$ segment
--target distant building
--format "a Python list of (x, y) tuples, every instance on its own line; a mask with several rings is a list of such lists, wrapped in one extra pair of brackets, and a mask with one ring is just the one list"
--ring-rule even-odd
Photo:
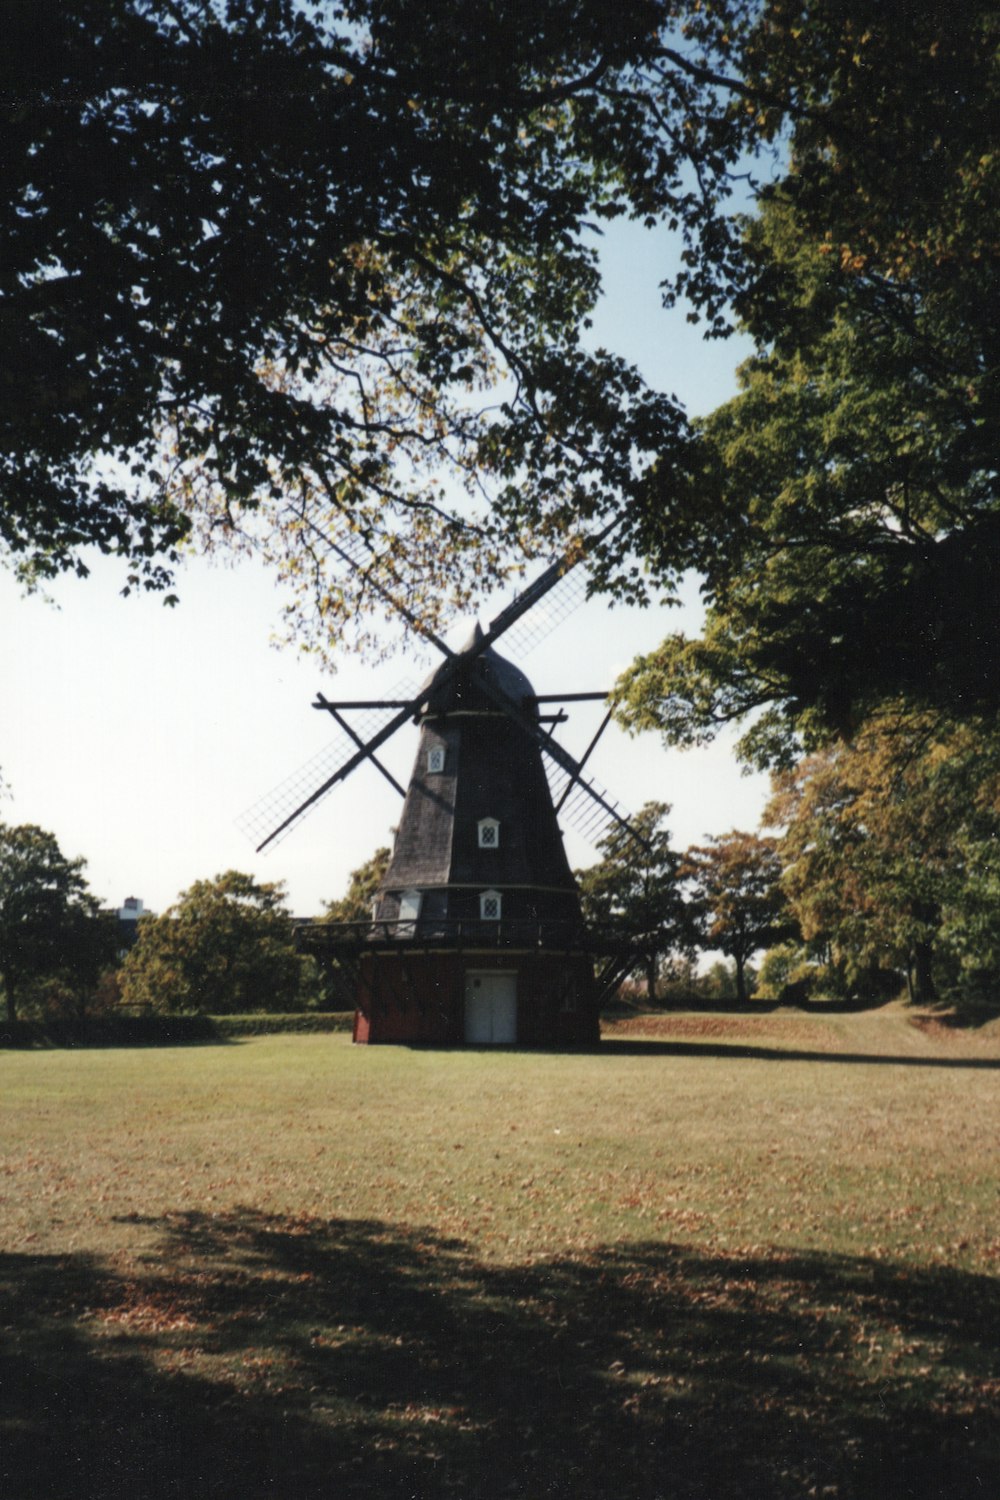
[(119, 929), (120, 946), (122, 953), (127, 952), (135, 943), (138, 933), (138, 919), (146, 913), (142, 899), (134, 896), (128, 896), (121, 907), (117, 909), (116, 915)]

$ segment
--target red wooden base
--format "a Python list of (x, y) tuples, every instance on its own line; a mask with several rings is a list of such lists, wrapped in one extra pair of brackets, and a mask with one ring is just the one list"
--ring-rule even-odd
[[(473, 1014), (472, 986), (478, 976), (486, 980), (486, 988), (503, 992), (503, 1014), (498, 1010), (496, 1040), (510, 1045), (548, 1047), (591, 1045), (600, 1041), (593, 962), (586, 954), (495, 951), (485, 952), (456, 951), (366, 954), (362, 959), (353, 1039), (359, 1043), (420, 1043), (446, 1046), (483, 1044), (482, 1007)], [(491, 975), (509, 975), (506, 983), (490, 984)]]

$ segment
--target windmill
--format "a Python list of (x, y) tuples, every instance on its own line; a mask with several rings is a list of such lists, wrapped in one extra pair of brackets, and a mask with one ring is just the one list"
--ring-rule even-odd
[[(330, 701), (320, 693), (312, 706), (331, 715), (348, 742), (348, 753), (332, 765), (310, 763), (318, 782), (303, 793), (300, 776), (279, 788), (247, 822), (257, 828), (276, 806), (283, 812), (257, 847), (262, 851), (288, 833), (312, 808), (365, 761), (371, 761), (404, 799), (391, 860), (378, 890), (370, 922), (350, 924), (310, 923), (299, 930), (302, 945), (352, 974), (356, 996), (355, 1041), (560, 1044), (596, 1042), (598, 999), (621, 975), (629, 960), (619, 949), (603, 953), (582, 920), (578, 891), (563, 846), (558, 817), (568, 817), (595, 838), (613, 823), (632, 831), (625, 814), (584, 769), (610, 718), (610, 709), (579, 760), (554, 738), (571, 702), (605, 700), (606, 691), (538, 695), (523, 672), (495, 649), (503, 636), (510, 641), (544, 600), (565, 612), (571, 607), (574, 559), (558, 558), (483, 629), (478, 624), (463, 648), (454, 651), (395, 602), (390, 601), (440, 653), (443, 660), (418, 688), (377, 700)], [(378, 758), (383, 746), (411, 721), (420, 727), (413, 772), (405, 789)], [(350, 716), (367, 715), (363, 733)], [(595, 978), (595, 957), (604, 962)]]

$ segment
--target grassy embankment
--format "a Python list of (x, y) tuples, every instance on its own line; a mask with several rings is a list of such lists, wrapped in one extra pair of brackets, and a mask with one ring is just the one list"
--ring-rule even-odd
[(267, 1037), (199, 1047), (0, 1053), (0, 1495), (6, 1500), (176, 1496), (611, 1497), (946, 1497), (950, 1500), (1000, 1491), (1000, 1161), (1000, 1029), (960, 1034), (891, 1009), (857, 1016), (674, 1016), (616, 1026), (601, 1055), (353, 1049), (343, 1036)]

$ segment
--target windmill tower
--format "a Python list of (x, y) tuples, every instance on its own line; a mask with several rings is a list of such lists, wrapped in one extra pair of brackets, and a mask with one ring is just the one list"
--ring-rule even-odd
[[(357, 747), (258, 847), (262, 848), (290, 829), (313, 805), (369, 758), (405, 798), (391, 860), (379, 888), (370, 922), (351, 924), (315, 923), (301, 930), (302, 946), (352, 972), (356, 996), (355, 1041), (487, 1045), (582, 1045), (598, 1041), (598, 1002), (611, 976), (620, 977), (622, 953), (603, 954), (583, 921), (577, 887), (564, 850), (557, 813), (573, 803), (591, 825), (628, 820), (582, 770), (611, 714), (578, 761), (553, 738), (566, 713), (546, 711), (550, 704), (606, 698), (601, 692), (539, 696), (522, 670), (499, 654), (494, 644), (562, 581), (569, 569), (561, 559), (457, 652), (432, 637), (444, 659), (416, 692), (404, 698), (333, 703), (320, 695), (314, 706), (329, 712)], [(410, 720), (420, 727), (410, 784), (403, 789), (377, 759), (380, 747)], [(344, 716), (358, 709), (383, 716), (381, 728), (364, 740)], [(603, 971), (595, 977), (595, 959), (604, 957)]]

